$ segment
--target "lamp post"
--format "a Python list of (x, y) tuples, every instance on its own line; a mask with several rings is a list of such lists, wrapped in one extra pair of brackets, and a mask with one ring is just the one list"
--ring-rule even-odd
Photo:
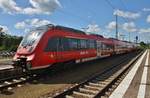
[(118, 39), (118, 17), (116, 13), (116, 39)]

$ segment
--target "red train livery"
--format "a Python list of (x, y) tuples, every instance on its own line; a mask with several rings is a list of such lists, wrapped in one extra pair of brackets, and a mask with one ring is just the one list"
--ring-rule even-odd
[(66, 27), (60, 26), (55, 26), (51, 24), (43, 26), (34, 29), (29, 32), (23, 39), (19, 47), (18, 48), (13, 60), (14, 60), (15, 64), (15, 65), (19, 65), (26, 70), (31, 70), (47, 68), (53, 66), (62, 62), (83, 62), (85, 61), (103, 57), (108, 56), (115, 54), (125, 53), (131, 51), (136, 48), (136, 44), (118, 40), (111, 38), (104, 38), (103, 36), (94, 34), (86, 34), (85, 32)]

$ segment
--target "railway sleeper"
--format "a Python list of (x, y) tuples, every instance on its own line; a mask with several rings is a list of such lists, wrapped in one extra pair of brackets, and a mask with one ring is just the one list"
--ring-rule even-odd
[(7, 91), (11, 91), (13, 88), (12, 87), (8, 87), (7, 90)]
[(17, 83), (21, 82), (21, 80), (13, 79), (13, 82)]
[(97, 83), (107, 83), (111, 81), (112, 80), (99, 80), (96, 79), (92, 80), (92, 82)]
[(112, 85), (113, 90), (114, 89), (118, 86), (114, 84), (115, 85)]
[(13, 83), (11, 82), (5, 81), (4, 84), (5, 85), (9, 85)]
[(101, 90), (103, 88), (92, 86), (88, 85), (84, 85), (84, 88), (88, 89), (97, 90)]
[(105, 96), (110, 96), (111, 92), (110, 91), (106, 91), (105, 94)]
[(89, 84), (90, 86), (101, 87), (103, 88), (105, 86), (98, 83), (95, 83), (89, 82)]
[(21, 77), (23, 78), (20, 78), (20, 79), (25, 81), (27, 79), (25, 78)]
[(110, 82), (108, 83), (112, 82), (112, 79), (106, 79), (108, 80), (104, 80), (104, 82)]
[(99, 84), (104, 85), (108, 85), (110, 83), (108, 82), (102, 81), (104, 82), (99, 82)]
[(106, 76), (108, 77), (104, 76), (103, 78), (103, 76), (101, 77), (105, 80), (109, 80), (110, 78), (110, 80), (114, 79), (114, 77), (111, 73), (111, 76)]
[(92, 81), (92, 83), (95, 83), (101, 85), (101, 86), (105, 86), (109, 84), (109, 82), (99, 81), (96, 82)]
[(22, 85), (20, 84), (18, 84), (17, 87), (22, 87)]
[(108, 96), (102, 96), (99, 98), (108, 98)]
[(92, 94), (86, 94), (81, 92), (73, 91), (73, 95), (72, 96), (76, 98), (93, 98), (95, 96)]
[(76, 98), (70, 95), (66, 95), (65, 98)]
[(107, 79), (105, 79), (100, 77), (98, 77), (96, 78), (94, 79), (98, 81), (103, 81)]
[(110, 82), (112, 79), (107, 78), (109, 79), (103, 79), (97, 78), (94, 80), (101, 81)]
[(3, 87), (2, 83), (1, 85), (0, 83), (0, 87)]
[(96, 94), (100, 91), (97, 90), (94, 90), (83, 88), (79, 88), (79, 91), (83, 93), (90, 94)]
[(114, 89), (113, 88), (109, 88), (108, 91), (112, 92)]

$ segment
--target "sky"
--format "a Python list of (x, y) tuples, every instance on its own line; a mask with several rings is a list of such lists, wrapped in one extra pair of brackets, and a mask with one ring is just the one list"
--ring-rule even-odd
[(47, 24), (61, 25), (77, 29), (82, 30), (88, 33), (94, 33), (102, 35), (105, 37), (115, 37), (115, 31), (116, 23), (115, 19), (117, 14), (118, 18), (118, 23), (117, 21), (118, 26), (118, 30), (119, 34), (118, 35), (119, 39), (124, 40), (131, 41), (135, 41), (135, 37), (138, 36), (138, 41), (150, 42), (150, 0), (0, 0), (0, 27), (2, 27), (4, 32), (14, 35), (21, 36), (23, 36), (32, 28)]

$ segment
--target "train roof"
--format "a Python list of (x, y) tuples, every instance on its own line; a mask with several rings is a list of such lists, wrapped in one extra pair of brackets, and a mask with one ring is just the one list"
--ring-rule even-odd
[(89, 35), (95, 36), (99, 38), (105, 38), (101, 35), (97, 34), (91, 34)]
[(86, 33), (80, 30), (75, 29), (68, 27), (66, 27), (58, 25), (54, 27), (57, 29), (59, 29), (69, 31), (74, 32), (80, 34), (86, 35)]

